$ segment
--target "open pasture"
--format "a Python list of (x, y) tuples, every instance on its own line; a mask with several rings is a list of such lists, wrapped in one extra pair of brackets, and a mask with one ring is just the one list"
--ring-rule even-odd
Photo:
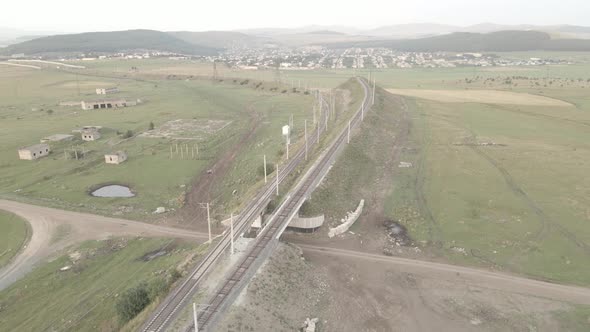
[[(3, 175), (0, 179), (0, 197), (71, 209), (94, 211), (98, 213), (147, 218), (159, 206), (176, 209), (183, 205), (185, 193), (194, 179), (205, 172), (221, 153), (238, 142), (250, 131), (266, 127), (268, 154), (276, 154), (281, 145), (280, 129), (292, 113), (297, 124), (311, 116), (312, 96), (301, 93), (286, 93), (257, 90), (250, 86), (230, 82), (214, 84), (207, 80), (183, 80), (126, 78), (107, 73), (65, 72), (49, 68), (38, 70), (14, 67), (0, 67), (0, 168)], [(96, 100), (95, 88), (117, 86), (120, 93), (107, 95), (105, 99), (142, 100), (137, 106), (87, 111), (75, 106), (58, 106), (64, 101)], [(17, 148), (39, 143), (39, 139), (54, 134), (74, 134), (74, 141), (50, 142), (52, 153), (47, 157), (32, 161), (18, 160)], [(142, 133), (154, 132), (178, 118), (193, 122), (214, 121), (205, 128), (191, 128), (194, 132), (186, 134), (181, 127), (172, 137), (143, 137)], [(92, 197), (87, 193), (98, 185), (116, 183), (129, 186), (136, 194), (134, 198), (116, 199)], [(79, 133), (71, 132), (84, 126), (101, 126), (101, 138), (91, 142), (82, 141)], [(120, 150), (126, 152), (130, 158), (120, 165), (104, 164), (104, 154)], [(154, 130), (150, 130), (150, 123), (154, 123)]]

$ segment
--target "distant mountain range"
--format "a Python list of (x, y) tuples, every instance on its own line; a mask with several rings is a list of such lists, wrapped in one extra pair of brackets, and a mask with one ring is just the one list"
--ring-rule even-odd
[(213, 55), (224, 49), (235, 47), (262, 47), (324, 45), (330, 47), (388, 47), (400, 50), (427, 51), (456, 51), (460, 52), (548, 50), (587, 51), (590, 40), (590, 27), (562, 25), (556, 26), (537, 26), (527, 25), (509, 26), (487, 23), (464, 27), (424, 23), (386, 26), (374, 29), (364, 30), (340, 26), (311, 26), (294, 29), (261, 29), (238, 31), (217, 31), (195, 32), (186, 31), (166, 32), (151, 30), (134, 30), (107, 32), (93, 32), (77, 34), (62, 34), (37, 38), (33, 36), (19, 35), (17, 30), (0, 28), (0, 45), (2, 45), (2, 36), (12, 38), (13, 44), (0, 49), (0, 55), (22, 54), (35, 55), (57, 53), (107, 53), (137, 50), (154, 50), (193, 55)]
[(79, 53), (102, 52), (109, 53), (133, 50), (152, 50), (165, 51), (182, 54), (209, 55), (217, 54), (218, 50), (214, 48), (191, 43), (165, 32), (150, 30), (129, 30), (127, 31), (103, 32), (93, 32), (77, 34), (67, 34), (43, 37), (8, 46), (0, 50), (0, 54), (8, 55), (22, 53), (29, 55), (64, 53)]
[(590, 51), (590, 39), (552, 39), (548, 33), (536, 31), (497, 31), (499, 32), (483, 33), (457, 32), (438, 36), (414, 39), (398, 39), (335, 43), (324, 45), (332, 48), (367, 47), (382, 47), (391, 48), (399, 51), (418, 52), (434, 52), (438, 51), (457, 52), (505, 52), (542, 50), (549, 51)]
[(297, 28), (287, 29), (280, 29), (274, 28), (260, 29), (240, 30), (240, 32), (251, 35), (259, 36), (274, 37), (284, 35), (302, 34), (317, 31), (329, 31), (351, 35), (370, 37), (409, 39), (426, 37), (461, 32), (486, 33), (511, 30), (516, 31), (529, 31), (531, 30), (545, 32), (557, 37), (590, 39), (590, 27), (566, 25), (553, 25), (549, 26), (533, 25), (505, 25), (490, 23), (484, 23), (468, 26), (461, 26), (427, 23), (413, 23), (411, 24), (402, 24), (383, 26), (371, 29), (360, 29), (352, 27), (340, 26), (323, 26), (315, 25)]

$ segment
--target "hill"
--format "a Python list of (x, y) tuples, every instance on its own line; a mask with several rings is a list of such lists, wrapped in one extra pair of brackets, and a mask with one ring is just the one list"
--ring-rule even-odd
[(590, 51), (590, 40), (574, 39), (551, 39), (549, 33), (533, 31), (500, 31), (485, 34), (464, 32), (460, 32), (439, 36), (409, 40), (401, 40), (397, 39), (385, 40), (361, 41), (353, 43), (349, 42), (326, 44), (326, 46), (333, 48), (362, 47), (383, 47), (392, 48), (399, 51), (418, 52), (433, 52), (437, 51), (460, 52), (488, 52), (492, 51), (501, 52), (541, 50), (562, 51)]
[(179, 31), (175, 32), (167, 32), (172, 36), (187, 42), (191, 44), (218, 49), (222, 49), (232, 47), (260, 47), (268, 43), (273, 43), (274, 41), (269, 38), (248, 35), (240, 32), (224, 31), (210, 31), (200, 32)]
[(175, 37), (167, 33), (153, 30), (130, 30), (126, 31), (102, 32), (94, 32), (75, 34), (58, 35), (39, 38), (9, 46), (0, 50), (0, 54), (8, 55), (18, 53), (23, 53), (29, 55), (34, 55), (52, 53), (78, 53), (101, 52), (113, 52), (137, 50), (152, 50), (165, 51), (184, 54), (199, 55), (210, 55), (218, 53), (216, 49), (193, 44)]

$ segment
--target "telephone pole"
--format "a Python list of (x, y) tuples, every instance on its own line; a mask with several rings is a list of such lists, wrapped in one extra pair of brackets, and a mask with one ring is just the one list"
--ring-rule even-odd
[(231, 213), (230, 216), (230, 229), (231, 247), (231, 255), (234, 255), (235, 250), (234, 247), (234, 236), (233, 219), (233, 213)]
[(275, 170), (276, 174), (276, 196), (279, 196), (279, 165), (277, 162), (275, 168), (277, 169)]
[(267, 182), (267, 168), (266, 159), (266, 155), (263, 156), (264, 164), (264, 175), (265, 185)]
[(199, 331), (198, 322), (197, 312), (196, 303), (193, 303), (193, 316), (195, 332), (197, 332)]
[(206, 203), (207, 214), (208, 228), (208, 232), (209, 242), (213, 241), (212, 240), (211, 229), (210, 214), (209, 203)]
[(347, 142), (349, 145), (350, 141), (350, 135), (351, 121), (349, 120), (348, 125), (347, 138)]

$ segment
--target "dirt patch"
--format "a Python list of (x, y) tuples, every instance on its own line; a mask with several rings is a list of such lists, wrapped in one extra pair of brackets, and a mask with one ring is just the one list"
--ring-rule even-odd
[(572, 104), (556, 99), (525, 93), (519, 93), (507, 91), (491, 90), (443, 90), (399, 89), (387, 89), (388, 92), (398, 95), (414, 97), (431, 100), (448, 103), (478, 103), (524, 105), (541, 106), (551, 106), (564, 107), (573, 106)]
[(355, 258), (336, 257), (319, 252), (301, 251), (294, 246), (282, 245), (253, 279), (241, 295), (240, 302), (232, 306), (229, 312), (217, 327), (216, 331), (297, 331), (307, 318), (319, 318), (319, 331), (551, 331), (560, 330), (560, 323), (554, 315), (555, 311), (572, 309), (570, 305), (560, 302), (500, 289), (476, 278), (468, 279), (453, 273), (413, 270), (406, 271), (402, 268)]
[(191, 140), (204, 140), (209, 136), (222, 130), (232, 123), (231, 121), (221, 120), (207, 120), (185, 119), (177, 119), (165, 123), (152, 130), (150, 130), (140, 134), (139, 137), (158, 138), (182, 139)]
[(27, 220), (31, 226), (32, 232), (30, 240), (22, 252), (7, 266), (0, 269), (0, 289), (3, 289), (26, 274), (37, 264), (53, 256), (65, 248), (89, 240), (101, 240), (108, 239), (114, 236), (135, 236), (198, 239), (204, 241), (208, 239), (207, 234), (181, 229), (166, 227), (128, 220), (111, 218), (84, 213), (72, 212), (8, 201), (0, 199), (0, 209), (12, 212)]

